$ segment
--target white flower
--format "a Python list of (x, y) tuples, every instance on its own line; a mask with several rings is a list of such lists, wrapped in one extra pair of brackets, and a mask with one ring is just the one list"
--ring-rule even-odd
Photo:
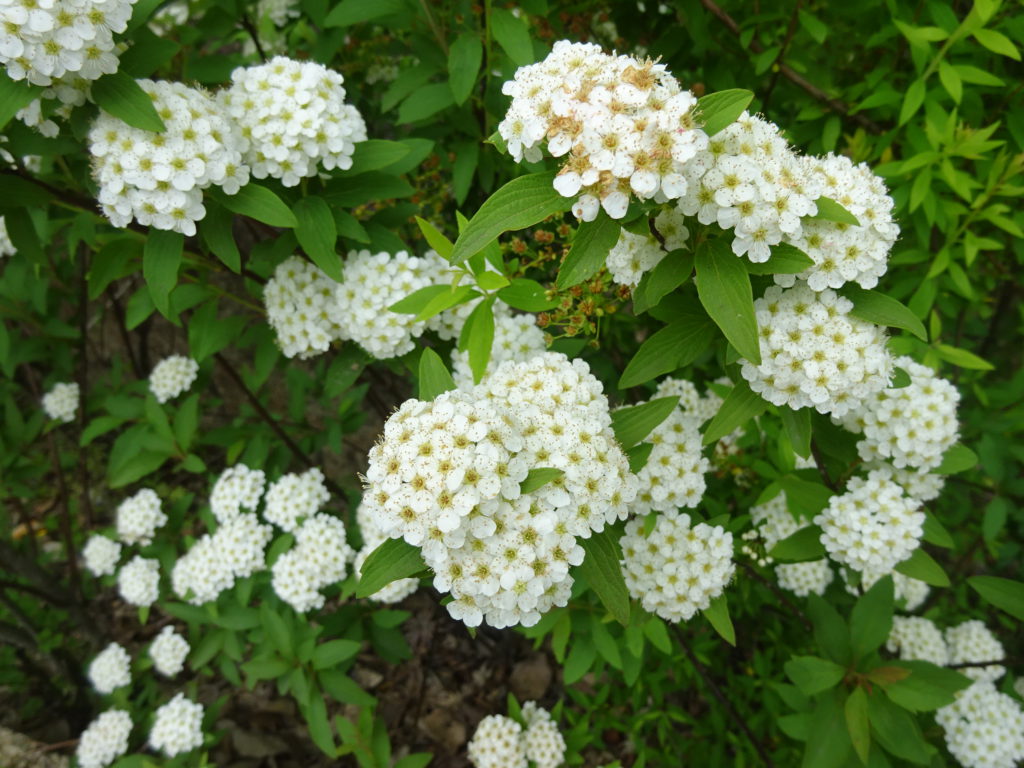
[[(1005, 650), (993, 633), (980, 620), (969, 620), (946, 630), (946, 640), (949, 650), (949, 665), (955, 665), (1002, 661), (1005, 657)], [(988, 664), (983, 666), (967, 666), (958, 671), (974, 680), (995, 682), (1005, 674), (1006, 668), (1000, 664)]]
[(261, 470), (250, 469), (243, 464), (238, 464), (225, 470), (216, 481), (210, 496), (210, 508), (219, 523), (223, 523), (240, 514), (243, 507), (250, 510), (255, 510), (263, 494), (265, 483), (265, 473)]
[(528, 768), (525, 744), (522, 733), (522, 726), (510, 718), (500, 715), (489, 715), (481, 720), (467, 747), (468, 758), (475, 768)]
[(151, 543), (157, 529), (167, 523), (167, 516), (161, 511), (161, 500), (154, 490), (145, 488), (121, 502), (116, 511), (116, 528), (118, 536), (123, 543), (146, 545)]
[(659, 514), (650, 535), (644, 535), (644, 519), (637, 517), (628, 521), (620, 543), (623, 553), (623, 573), (631, 596), (640, 601), (644, 608), (670, 622), (689, 620), (695, 613), (708, 607), (713, 599), (720, 596), (734, 574), (732, 535), (720, 526), (710, 526), (704, 523), (691, 525), (690, 515), (671, 510)]
[(121, 544), (105, 536), (97, 534), (90, 537), (82, 551), (82, 555), (85, 567), (96, 577), (114, 573), (121, 554)]
[(991, 681), (977, 681), (965, 690), (957, 693), (955, 702), (938, 710), (935, 715), (936, 722), (944, 729), (947, 747), (955, 759), (966, 768), (1013, 768), (1024, 759), (1024, 714), (1019, 703), (1009, 696), (997, 691)]
[(149, 743), (154, 749), (163, 751), (168, 758), (188, 752), (201, 746), (203, 742), (202, 723), (204, 711), (202, 705), (186, 699), (183, 693), (178, 693), (175, 697), (156, 710), (154, 723), (149, 735)]
[(176, 676), (182, 669), (190, 648), (189, 644), (185, 638), (175, 632), (173, 626), (165, 626), (152, 642), (149, 648), (149, 654), (153, 662), (154, 669), (161, 674), (168, 677)]
[(649, 434), (646, 441), (654, 444), (645, 466), (637, 473), (639, 488), (636, 498), (630, 506), (630, 511), (635, 514), (643, 515), (651, 511), (666, 511), (686, 507), (696, 507), (703, 496), (706, 486), (704, 475), (711, 465), (708, 459), (703, 457), (699, 422), (696, 417), (686, 415), (682, 409), (677, 408)]
[(15, 255), (16, 249), (11, 241), (6, 227), (6, 223), (3, 216), (0, 216), (0, 257)]
[(949, 662), (949, 652), (942, 633), (931, 620), (921, 617), (894, 616), (892, 628), (885, 647), (891, 652), (899, 652), (899, 657), (904, 660), (923, 660), (945, 667)]
[(342, 337), (342, 328), (332, 318), (331, 306), (333, 302), (336, 283), (317, 267), (299, 256), (291, 256), (276, 267), (273, 277), (264, 286), (264, 299), (268, 322), (274, 330), (278, 344), (286, 357), (308, 358), (327, 351), (332, 341)]
[(197, 377), (199, 366), (197, 362), (190, 358), (178, 355), (173, 355), (164, 359), (155, 366), (150, 375), (149, 382), (150, 390), (161, 404), (178, 396), (189, 389)]
[(147, 607), (153, 604), (159, 597), (159, 562), (154, 559), (148, 559), (137, 555), (120, 570), (117, 577), (119, 594), (127, 603), (138, 606)]
[(318, 590), (344, 579), (347, 563), (354, 558), (354, 553), (347, 543), (345, 527), (341, 520), (321, 512), (308, 518), (296, 532), (296, 546), (279, 557), (272, 567), (272, 585), (276, 594), (300, 613), (322, 607), (326, 599)]
[[(763, 541), (765, 551), (770, 551), (776, 544), (809, 524), (807, 520), (799, 520), (788, 510), (786, 496), (783, 491), (770, 500), (751, 508), (750, 513), (752, 521), (758, 527), (757, 531)], [(805, 597), (811, 594), (823, 595), (835, 575), (825, 558), (820, 560), (796, 563), (783, 563), (775, 565), (775, 572), (780, 586), (801, 597)], [(771, 558), (765, 560), (770, 563)]]
[[(490, 358), (484, 376), (490, 374), (506, 361), (524, 362), (545, 351), (546, 345), (543, 332), (536, 324), (536, 316), (532, 314), (511, 315), (504, 303), (496, 302), (493, 307), (495, 316), (494, 333)], [(459, 351), (457, 345), (452, 352), (452, 376), (459, 389), (470, 389), (474, 385), (472, 369), (470, 368), (468, 351)]]
[(79, 768), (105, 768), (128, 751), (128, 740), (132, 727), (132, 721), (127, 711), (112, 709), (104, 712), (92, 721), (80, 737), (76, 753)]
[[(361, 569), (369, 555), (387, 539), (378, 526), (364, 503), (360, 503), (356, 513), (356, 518), (364, 543), (363, 547), (356, 555), (353, 567), (356, 577), (361, 579)], [(419, 588), (419, 579), (413, 578), (403, 578), (391, 582), (369, 597), (373, 601), (386, 604), (393, 604), (401, 601)]]
[(48, 417), (66, 423), (73, 421), (79, 406), (79, 387), (77, 383), (58, 383), (42, 398), (42, 406)]
[(522, 707), (522, 716), (526, 724), (526, 729), (523, 739), (527, 758), (537, 768), (558, 768), (565, 762), (566, 744), (556, 724), (548, 711), (540, 707), (534, 701), (526, 701)]
[(131, 682), (130, 665), (130, 658), (126, 650), (116, 643), (112, 641), (101, 653), (96, 656), (90, 664), (87, 672), (87, 676), (95, 689), (102, 694), (109, 694), (117, 688), (127, 685)]
[(312, 468), (301, 474), (289, 473), (276, 480), (268, 489), (265, 498), (264, 519), (288, 532), (296, 530), (302, 520), (315, 514), (330, 498), (322, 471), (317, 468)]

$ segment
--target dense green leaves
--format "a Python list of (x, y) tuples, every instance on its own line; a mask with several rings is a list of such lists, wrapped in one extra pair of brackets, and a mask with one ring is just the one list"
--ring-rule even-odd
[(708, 607), (702, 611), (719, 635), (731, 645), (736, 646), (736, 636), (734, 627), (729, 614), (728, 604), (726, 595), (722, 594), (711, 601)]
[(26, 81), (12, 81), (5, 69), (0, 71), (0, 129), (3, 129), (19, 110), (26, 106), (39, 95), (42, 89), (38, 86), (33, 86)]
[(859, 598), (853, 609), (850, 620), (851, 644), (855, 659), (862, 658), (878, 649), (889, 637), (893, 621), (893, 579), (889, 576), (885, 576), (877, 581), (866, 593)]
[(469, 96), (476, 79), (482, 62), (483, 52), (483, 47), (477, 34), (463, 33), (451, 45), (448, 56), (448, 64), (449, 84), (455, 104), (462, 105)]
[(955, 693), (967, 687), (971, 680), (955, 670), (948, 669), (923, 661), (894, 661), (894, 666), (907, 670), (910, 674), (900, 678), (885, 686), (886, 693), (893, 702), (910, 711), (930, 711), (952, 703), (955, 698)]
[(697, 248), (695, 258), (697, 291), (704, 308), (730, 342), (743, 357), (756, 364), (761, 362), (759, 339), (749, 275), (741, 260), (734, 255), (724, 239), (714, 239)]
[(804, 694), (810, 696), (837, 685), (844, 677), (846, 670), (841, 666), (828, 660), (812, 656), (797, 656), (786, 662), (784, 667), (785, 673), (797, 686)]
[(713, 333), (713, 326), (705, 314), (698, 310), (673, 321), (653, 334), (643, 342), (626, 367), (618, 383), (620, 389), (636, 386), (692, 362), (706, 349), (709, 334)]
[(820, 540), (822, 533), (821, 529), (816, 526), (807, 526), (798, 530), (789, 536), (775, 544), (768, 553), (772, 558), (781, 562), (801, 562), (821, 559), (827, 555), (826, 551)]
[(946, 587), (950, 585), (949, 579), (942, 567), (926, 552), (918, 547), (908, 559), (903, 561), (896, 566), (895, 570), (903, 574), (937, 587)]

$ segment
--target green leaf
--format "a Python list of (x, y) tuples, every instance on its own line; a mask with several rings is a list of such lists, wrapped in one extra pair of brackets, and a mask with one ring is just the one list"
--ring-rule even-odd
[(826, 557), (827, 553), (820, 540), (822, 532), (818, 526), (811, 525), (801, 528), (789, 536), (775, 544), (768, 553), (772, 558), (781, 562), (801, 562), (819, 560)]
[[(39, 97), (43, 89), (39, 86), (32, 85), (25, 81), (12, 81), (5, 69), (0, 69), (0, 129), (3, 129), (16, 113)], [(4, 183), (7, 183), (6, 177)]]
[(846, 667), (851, 662), (851, 650), (849, 633), (846, 623), (843, 618), (831, 604), (820, 596), (813, 594), (808, 597), (807, 606), (807, 612), (813, 623), (814, 638), (820, 649), (833, 661)]
[(949, 533), (936, 517), (929, 512), (925, 510), (925, 521), (923, 525), (923, 540), (927, 542), (943, 548), (952, 549), (955, 545), (953, 540)]
[(696, 108), (696, 119), (703, 127), (708, 136), (713, 136), (734, 122), (746, 109), (754, 98), (754, 94), (750, 91), (742, 89), (730, 89), (705, 95), (698, 100)]
[(376, 699), (361, 688), (349, 677), (339, 670), (328, 669), (319, 671), (317, 677), (320, 687), (339, 702), (351, 704), (361, 707), (371, 707), (376, 705)]
[(460, 286), (443, 286), (445, 290), (434, 295), (429, 301), (416, 315), (415, 321), (423, 321), (435, 316), (446, 310), (467, 302), (481, 295), (467, 284)]
[(175, 441), (182, 450), (187, 452), (192, 444), (198, 425), (198, 410), (199, 398), (198, 394), (192, 394), (181, 404), (174, 418), (173, 428)]
[(796, 410), (783, 406), (778, 408), (778, 412), (795, 453), (799, 456), (806, 459), (811, 456), (811, 418), (809, 409)]
[(618, 389), (624, 389), (641, 384), (692, 362), (707, 349), (707, 341), (714, 328), (708, 317), (699, 310), (674, 321), (645, 340), (626, 367), (618, 383)]
[(900, 112), (898, 123), (901, 126), (911, 119), (919, 109), (924, 101), (926, 90), (925, 82), (921, 79), (917, 79), (906, 89)]
[(403, 101), (399, 107), (397, 124), (405, 124), (423, 120), (455, 104), (450, 87), (447, 83), (433, 83), (418, 89)]
[(768, 403), (757, 394), (752, 391), (746, 381), (741, 380), (735, 384), (734, 388), (728, 395), (717, 413), (705, 429), (702, 444), (708, 445), (727, 435), (762, 413), (767, 409)]
[(911, 385), (912, 381), (907, 371), (899, 367), (894, 367), (890, 383), (889, 388), (894, 389), (900, 389)]
[(894, 661), (890, 665), (910, 671), (909, 675), (888, 684), (885, 689), (888, 696), (895, 704), (914, 712), (929, 711), (948, 705), (954, 701), (956, 692), (968, 687), (972, 681), (961, 673), (924, 661)]
[(449, 50), (448, 61), (449, 86), (453, 97), (456, 104), (461, 105), (465, 102), (471, 93), (476, 80), (482, 62), (483, 52), (482, 44), (477, 34), (469, 32), (463, 32), (452, 44)]
[(551, 186), (556, 172), (550, 171), (520, 176), (507, 183), (488, 198), (458, 236), (450, 261), (454, 263), (461, 263), (480, 251), (503, 232), (518, 230), (534, 225), (553, 215), (568, 210), (572, 204), (572, 199), (563, 197)]
[(950, 586), (950, 581), (944, 570), (929, 554), (922, 549), (918, 547), (909, 558), (896, 565), (895, 570), (907, 576), (923, 581), (931, 586), (944, 587)]
[(356, 656), (361, 647), (361, 643), (353, 640), (343, 639), (335, 639), (317, 646), (313, 653), (312, 659), (313, 669), (318, 670), (334, 667)]
[(884, 749), (895, 756), (920, 765), (928, 765), (931, 761), (927, 745), (914, 718), (905, 710), (895, 705), (881, 691), (875, 691), (868, 699), (868, 712), (873, 734)]
[(534, 491), (550, 482), (564, 476), (564, 471), (556, 468), (541, 467), (537, 467), (528, 471), (526, 478), (520, 483), (520, 490), (521, 494), (526, 494)]
[(227, 195), (214, 187), (207, 191), (221, 204), (232, 212), (243, 215), (272, 226), (290, 228), (298, 226), (298, 219), (279, 196), (266, 187), (250, 182), (239, 190), (236, 195)]
[(634, 313), (642, 313), (659, 304), (662, 298), (684, 283), (690, 276), (693, 270), (694, 256), (690, 251), (675, 250), (669, 253), (651, 270), (644, 274), (632, 296)]
[(396, 580), (411, 577), (427, 568), (419, 549), (410, 545), (401, 539), (388, 539), (375, 549), (367, 558), (363, 564), (356, 589), (356, 597), (361, 598), (370, 597), (384, 587)]
[(771, 256), (766, 262), (756, 263), (745, 260), (745, 267), (749, 273), (762, 275), (785, 274), (799, 274), (814, 265), (814, 261), (804, 252), (800, 249), (787, 243), (781, 243), (771, 246)]
[(569, 288), (590, 278), (604, 266), (607, 255), (620, 237), (621, 228), (618, 222), (612, 219), (602, 210), (594, 220), (589, 222), (581, 222), (573, 239), (569, 252), (561, 264), (556, 282), (557, 287), (561, 289)]
[(539, 312), (554, 308), (559, 303), (557, 299), (547, 299), (547, 291), (539, 282), (524, 278), (513, 278), (509, 285), (498, 291), (498, 298), (510, 306), (528, 312)]
[(625, 451), (627, 457), (629, 462), (630, 471), (635, 474), (640, 472), (646, 464), (654, 447), (652, 443), (642, 442)]
[(993, 605), (1020, 620), (1024, 622), (1024, 583), (1009, 579), (991, 576), (975, 576), (968, 578), (968, 584), (986, 600)]
[(995, 30), (987, 29), (979, 29), (973, 32), (973, 36), (984, 47), (993, 52), (1013, 59), (1017, 61), (1021, 61), (1021, 55), (1019, 51), (1012, 41), (1005, 35)]
[(170, 317), (169, 295), (177, 283), (177, 275), (183, 254), (184, 238), (182, 233), (152, 229), (147, 237), (143, 253), (143, 275), (155, 307), (166, 317)]
[(779, 484), (786, 493), (787, 501), (790, 511), (797, 513), (806, 518), (812, 518), (829, 504), (830, 499), (833, 494), (831, 490), (820, 483), (810, 481), (794, 476), (787, 476), (779, 479)]
[(404, 314), (411, 314), (418, 315), (423, 311), (438, 297), (450, 293), (452, 289), (450, 285), (430, 285), (419, 289), (388, 307), (389, 311)]
[(861, 659), (878, 649), (888, 638), (892, 627), (894, 606), (893, 599), (893, 579), (887, 575), (880, 579), (863, 595), (857, 600), (850, 617), (851, 643), (855, 661)]
[(411, 146), (403, 142), (378, 139), (371, 139), (355, 143), (352, 158), (352, 165), (345, 173), (349, 175), (356, 175), (375, 170), (385, 169), (406, 157), (412, 150)]
[(415, 220), (421, 232), (429, 245), (444, 259), (449, 259), (452, 253), (454, 246), (451, 241), (432, 224), (416, 215)]
[(481, 289), (487, 291), (496, 291), (509, 285), (509, 280), (502, 275), (492, 271), (487, 270), (479, 272), (476, 276), (477, 284)]
[(274, 648), (286, 659), (293, 658), (292, 636), (287, 624), (279, 613), (267, 602), (263, 602), (260, 607), (261, 625)]
[(959, 104), (961, 100), (963, 91), (963, 86), (962, 81), (955, 68), (943, 59), (939, 64), (938, 71), (940, 81), (955, 103)]
[(932, 471), (936, 474), (945, 475), (955, 474), (973, 469), (980, 462), (976, 453), (961, 443), (956, 443), (946, 451), (939, 466)]
[(445, 365), (435, 351), (426, 347), (421, 354), (418, 372), (418, 379), (419, 383), (418, 396), (422, 400), (432, 400), (444, 392), (456, 389), (456, 385)]
[(846, 671), (844, 667), (831, 661), (816, 656), (795, 656), (785, 663), (784, 668), (785, 673), (805, 695), (812, 696), (835, 686), (844, 678)]
[(843, 206), (839, 203), (832, 199), (827, 197), (819, 197), (816, 201), (817, 209), (817, 213), (809, 218), (819, 220), (823, 220), (856, 226), (860, 225), (859, 220)]
[(936, 344), (933, 348), (940, 358), (959, 367), (974, 370), (994, 370), (994, 366), (989, 362), (966, 350), (944, 344)]
[(678, 404), (679, 400), (678, 396), (673, 396), (654, 399), (641, 405), (619, 408), (612, 413), (612, 429), (618, 441), (623, 448), (630, 448), (644, 439), (670, 415)]
[(48, 205), (52, 196), (50, 192), (36, 184), (24, 179), (3, 173), (3, 181), (0, 185), (0, 207), (9, 208), (32, 207), (44, 207)]
[(494, 8), (491, 13), (491, 31), (495, 39), (516, 66), (524, 66), (534, 62), (533, 46), (528, 29), (524, 20), (515, 16), (508, 10), (501, 8)]
[(483, 376), (490, 360), (494, 336), (494, 320), (493, 305), (496, 297), (490, 296), (478, 304), (473, 310), (463, 327), (459, 341), (459, 351), (468, 351), (469, 363), (473, 376), (474, 383), (479, 383)]
[(578, 540), (585, 552), (585, 557), (579, 568), (588, 585), (593, 589), (605, 607), (617, 621), (624, 626), (628, 625), (630, 610), (629, 595), (620, 566), (621, 555), (617, 542), (612, 538), (609, 527), (602, 532), (593, 534), (590, 538)]
[(236, 273), (241, 273), (241, 256), (233, 235), (233, 216), (229, 211), (219, 204), (211, 200), (206, 202), (207, 213), (201, 222), (199, 228), (200, 233), (208, 248), (232, 271)]
[(326, 201), (317, 196), (307, 196), (300, 199), (292, 209), (296, 220), (295, 235), (301, 247), (317, 266), (332, 279), (338, 282), (343, 281), (342, 262), (335, 249), (336, 240), (338, 235), (334, 217)]
[(851, 692), (846, 701), (844, 708), (847, 730), (856, 753), (863, 764), (867, 766), (870, 749), (870, 727), (867, 696), (863, 688), (857, 687)]
[(572, 647), (563, 666), (563, 681), (565, 685), (571, 685), (581, 679), (590, 669), (597, 658), (597, 651), (590, 634), (574, 634)]
[(854, 304), (850, 314), (863, 320), (880, 325), (907, 330), (923, 341), (927, 341), (927, 333), (922, 322), (910, 309), (892, 297), (875, 290), (866, 290), (849, 282), (840, 292)]
[(824, 42), (828, 34), (828, 26), (815, 16), (801, 8), (798, 13), (799, 23), (819, 45)]
[(332, 758), (336, 757), (338, 753), (324, 700), (317, 692), (311, 692), (306, 698), (309, 706), (304, 707), (302, 711), (308, 727), (310, 736), (312, 740), (322, 752)]
[(166, 130), (166, 126), (158, 114), (151, 98), (134, 79), (123, 71), (105, 75), (92, 83), (91, 94), (93, 101), (106, 112), (133, 127), (159, 133)]
[(292, 669), (292, 664), (279, 656), (274, 656), (255, 658), (242, 664), (242, 670), (250, 680), (257, 681), (269, 679), (276, 679)]
[(727, 599), (725, 594), (721, 594), (710, 602), (709, 607), (701, 611), (712, 625), (718, 634), (732, 646), (736, 646), (736, 639), (735, 630), (729, 614)]
[(724, 239), (718, 238), (704, 243), (696, 252), (696, 286), (701, 303), (735, 349), (745, 358), (755, 364), (761, 364), (760, 347), (749, 273), (744, 266), (744, 261), (734, 255)]
[(120, 70), (135, 78), (145, 78), (150, 76), (163, 65), (170, 61), (181, 49), (181, 44), (167, 38), (159, 37), (146, 27), (141, 27), (133, 35), (132, 45), (120, 55), (118, 65)]
[(400, 13), (406, 10), (405, 3), (400, 0), (343, 0), (324, 18), (323, 27), (343, 27), (362, 22), (374, 20), (386, 16)]

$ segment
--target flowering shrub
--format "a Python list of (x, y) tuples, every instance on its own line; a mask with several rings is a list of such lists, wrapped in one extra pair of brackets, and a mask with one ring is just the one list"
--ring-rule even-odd
[[(224, 764), (523, 767), (676, 765), (696, 748), (708, 765), (1009, 767), (1024, 761), (1022, 523), (1019, 293), (1024, 114), (1015, 80), (1024, 15), (999, 3), (763, 4), (576, 4), (531, 0), (513, 8), (384, 0), (146, 1), (0, 0), (0, 462), (0, 710), (85, 768)], [(864, 17), (889, 19), (865, 40)]]

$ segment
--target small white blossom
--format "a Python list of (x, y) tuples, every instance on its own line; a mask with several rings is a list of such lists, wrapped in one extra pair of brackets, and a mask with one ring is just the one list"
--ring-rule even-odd
[(288, 532), (295, 531), (303, 519), (308, 518), (315, 514), (330, 498), (322, 471), (314, 467), (301, 474), (290, 473), (283, 476), (273, 483), (266, 492), (264, 518), (269, 522)]
[(255, 511), (262, 496), (265, 484), (265, 473), (261, 470), (251, 469), (243, 464), (238, 464), (225, 470), (216, 481), (210, 496), (210, 508), (219, 523), (223, 523), (239, 515), (243, 507)]
[(190, 648), (188, 641), (182, 636), (176, 633), (172, 626), (165, 626), (152, 642), (149, 648), (149, 654), (153, 662), (154, 669), (161, 674), (168, 677), (172, 677), (176, 675), (183, 669), (185, 660), (189, 652)]
[(156, 750), (162, 751), (168, 758), (191, 751), (201, 746), (203, 742), (202, 723), (204, 710), (202, 705), (186, 699), (183, 693), (178, 693), (175, 697), (156, 710), (154, 723), (149, 735), (149, 744)]
[(891, 652), (899, 652), (899, 657), (904, 660), (923, 660), (945, 667), (949, 662), (949, 651), (941, 630), (930, 620), (922, 617), (894, 616), (892, 628), (885, 647)]
[(101, 653), (96, 656), (90, 664), (87, 672), (87, 676), (95, 689), (102, 694), (108, 694), (121, 687), (127, 685), (131, 682), (130, 666), (130, 658), (126, 650), (116, 643), (112, 641)]
[(151, 543), (157, 529), (167, 523), (167, 516), (161, 511), (161, 500), (154, 490), (145, 488), (121, 502), (116, 511), (116, 528), (118, 536), (123, 543), (146, 545)]
[(322, 607), (326, 600), (319, 590), (344, 579), (347, 563), (352, 560), (355, 554), (347, 543), (345, 527), (341, 520), (324, 513), (319, 513), (308, 518), (296, 532), (296, 546), (279, 557), (272, 567), (272, 585), (276, 594), (300, 613)]
[(132, 727), (132, 721), (127, 711), (112, 709), (104, 712), (92, 721), (80, 737), (76, 753), (79, 768), (105, 768), (128, 751), (128, 740)]
[(42, 407), (49, 418), (67, 423), (73, 421), (79, 406), (80, 397), (78, 383), (58, 383), (42, 398)]
[(93, 575), (98, 577), (114, 573), (121, 554), (121, 544), (105, 536), (97, 534), (90, 537), (82, 551), (84, 565)]
[[(764, 550), (769, 551), (779, 542), (810, 524), (807, 520), (799, 520), (788, 510), (786, 496), (783, 491), (770, 500), (751, 508), (750, 515), (764, 543)], [(835, 576), (826, 558), (815, 561), (776, 564), (775, 571), (780, 586), (804, 598), (810, 594), (822, 595)]]
[(173, 355), (164, 359), (155, 366), (149, 377), (149, 386), (150, 390), (161, 404), (178, 396), (189, 389), (197, 377), (199, 366), (195, 360), (179, 355)]
[[(949, 665), (955, 665), (1002, 661), (1005, 657), (1005, 651), (1002, 645), (992, 632), (979, 620), (969, 620), (946, 630), (946, 640), (949, 650)], [(1005, 674), (1006, 670), (1002, 664), (988, 664), (984, 666), (967, 666), (958, 671), (974, 680), (995, 682)]]
[(522, 725), (503, 715), (489, 715), (481, 720), (467, 747), (468, 758), (475, 768), (528, 768)]
[(147, 607), (153, 604), (159, 597), (159, 562), (154, 559), (143, 558), (137, 555), (120, 570), (117, 577), (118, 589), (121, 596), (127, 603), (138, 606)]
[(977, 681), (965, 690), (957, 693), (955, 702), (938, 710), (935, 715), (936, 722), (944, 729), (947, 747), (955, 759), (966, 768), (1015, 768), (1024, 758), (1024, 713), (1019, 702), (997, 690), (991, 681)]

